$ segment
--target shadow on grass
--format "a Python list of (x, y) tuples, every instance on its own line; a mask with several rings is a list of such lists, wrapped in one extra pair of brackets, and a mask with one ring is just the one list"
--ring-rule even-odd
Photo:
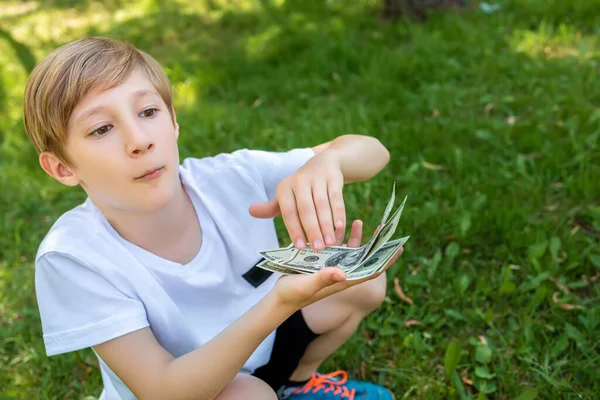
[[(34, 2), (38, 11), (52, 9), (76, 9), (80, 11), (84, 11), (88, 9), (90, 5), (97, 2), (97, 0), (38, 0)], [(102, 2), (103, 6), (109, 9), (117, 9), (123, 6), (127, 2), (124, 0), (103, 0)], [(22, 0), (21, 3), (33, 3), (29, 0)]]
[(20, 63), (27, 73), (28, 75), (32, 71), (36, 64), (36, 60), (31, 50), (25, 45), (14, 39), (12, 35), (4, 29), (0, 28), (0, 37), (6, 40), (13, 49)]

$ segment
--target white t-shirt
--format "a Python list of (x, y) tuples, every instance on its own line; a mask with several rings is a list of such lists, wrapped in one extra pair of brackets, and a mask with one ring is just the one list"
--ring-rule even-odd
[[(202, 246), (192, 261), (184, 265), (161, 258), (125, 240), (116, 232), (89, 198), (81, 205), (67, 212), (57, 220), (41, 244), (36, 259), (35, 283), (46, 351), (49, 356), (90, 347), (131, 332), (150, 326), (159, 343), (176, 358), (194, 350), (213, 338), (253, 306), (271, 290), (279, 275), (273, 274), (256, 287), (243, 277), (261, 258), (256, 251), (279, 247), (273, 220), (253, 218), (248, 211), (250, 204), (274, 199), (279, 182), (300, 167), (315, 154), (311, 148), (279, 153), (243, 149), (233, 153), (198, 159), (186, 159), (180, 167), (180, 175), (186, 191), (191, 197), (203, 231)], [(134, 395), (98, 356), (104, 385), (102, 400), (135, 399)], [(249, 373), (268, 362), (274, 339), (274, 332), (256, 349), (241, 371)]]

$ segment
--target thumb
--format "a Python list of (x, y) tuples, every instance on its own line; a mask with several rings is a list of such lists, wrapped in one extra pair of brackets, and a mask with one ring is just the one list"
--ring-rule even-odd
[(340, 269), (336, 267), (327, 267), (313, 274), (304, 274), (289, 276), (282, 276), (277, 282), (276, 286), (280, 297), (284, 302), (289, 303), (302, 308), (341, 290), (340, 285), (343, 285), (346, 278), (345, 273)]
[(312, 275), (315, 282), (313, 289), (316, 290), (312, 298), (312, 302), (315, 302), (338, 292), (345, 288), (344, 283), (347, 278), (344, 271), (337, 267), (327, 267)]
[(259, 218), (272, 218), (280, 214), (280, 209), (277, 200), (273, 198), (273, 200), (266, 202), (252, 204), (249, 209), (249, 213), (254, 217)]
[(326, 267), (311, 276), (315, 279), (313, 279), (313, 288), (315, 289), (315, 293), (325, 288), (335, 284), (346, 280), (346, 275), (344, 271), (337, 267)]

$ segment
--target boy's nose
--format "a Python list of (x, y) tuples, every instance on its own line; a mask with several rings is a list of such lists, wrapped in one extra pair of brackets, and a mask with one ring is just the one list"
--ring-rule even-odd
[(142, 154), (147, 151), (151, 150), (154, 146), (154, 144), (153, 143), (149, 143), (145, 146), (139, 146), (131, 150), (130, 154), (138, 156), (136, 155), (138, 155)]
[(130, 128), (127, 137), (127, 153), (132, 156), (138, 156), (144, 154), (144, 153), (153, 149), (155, 145), (150, 135), (142, 130), (141, 127), (136, 126)]

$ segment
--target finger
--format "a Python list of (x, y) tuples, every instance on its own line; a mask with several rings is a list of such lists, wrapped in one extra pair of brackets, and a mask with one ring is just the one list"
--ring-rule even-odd
[(310, 283), (313, 295), (312, 303), (343, 289), (339, 285), (346, 283), (346, 275), (343, 270), (337, 267), (327, 267), (310, 276), (312, 276), (314, 280)]
[(344, 290), (351, 286), (353, 286), (355, 281), (346, 281), (346, 274), (340, 268), (336, 267), (328, 267), (318, 272), (329, 270), (337, 270), (335, 273), (336, 276), (335, 279), (342, 279), (328, 286), (324, 286), (318, 291), (317, 291), (313, 297), (313, 302), (320, 300), (327, 297)]
[(400, 248), (396, 253), (388, 262), (384, 268), (381, 271), (366, 277), (359, 280), (357, 280), (349, 281), (353, 284), (359, 284), (376, 278), (380, 275), (384, 273), (388, 268), (396, 262), (399, 257), (403, 252), (404, 248)]
[(318, 181), (313, 188), (313, 199), (316, 209), (321, 232), (324, 238), (325, 245), (330, 246), (335, 245), (335, 236), (330, 202), (327, 191), (327, 183), (324, 181)]
[(320, 275), (320, 280), (322, 288), (334, 284), (345, 281), (346, 279), (346, 275), (344, 271), (340, 268), (336, 267), (327, 267), (318, 272), (317, 274)]
[(362, 238), (362, 230), (363, 224), (361, 220), (355, 220), (352, 225), (351, 227), (350, 236), (347, 245), (349, 247), (360, 247), (361, 242)]
[(296, 199), (292, 190), (290, 189), (280, 189), (277, 194), (284, 224), (290, 236), (290, 238), (294, 244), (298, 249), (304, 249), (306, 245), (306, 242), (296, 206)]
[(328, 195), (330, 203), (336, 230), (337, 229), (342, 229), (343, 227), (345, 233), (346, 221), (346, 216), (342, 190), (343, 190), (343, 177), (340, 176), (329, 180), (328, 187)]
[(312, 188), (308, 185), (293, 190), (296, 198), (296, 205), (302, 226), (306, 233), (309, 241), (313, 250), (318, 251), (322, 250), (324, 248), (323, 239), (319, 225), (312, 193)]
[(340, 282), (345, 281), (346, 275), (341, 269), (333, 267), (327, 267), (313, 274), (288, 275), (284, 275), (279, 278), (278, 282), (280, 293), (284, 302), (290, 302), (299, 305), (301, 308), (321, 299), (314, 296), (325, 288), (333, 286)]
[(249, 209), (249, 213), (254, 217), (259, 218), (273, 218), (280, 214), (280, 210), (279, 205), (277, 199), (273, 199), (273, 200), (266, 202), (252, 204)]
[(338, 229), (336, 228), (335, 232), (335, 236), (336, 246), (342, 246), (344, 242), (345, 234), (345, 228), (346, 227)]

